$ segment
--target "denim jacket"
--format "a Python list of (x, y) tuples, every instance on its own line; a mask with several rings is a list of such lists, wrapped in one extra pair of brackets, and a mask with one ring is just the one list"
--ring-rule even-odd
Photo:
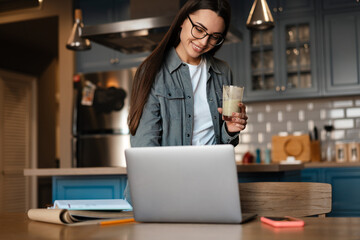
[[(191, 145), (192, 141), (194, 107), (192, 85), (188, 66), (179, 58), (173, 47), (168, 53), (165, 61), (157, 75), (154, 82), (147, 101), (144, 107), (142, 115), (135, 135), (130, 138), (132, 147), (161, 146)], [(217, 108), (222, 106), (222, 86), (232, 84), (232, 73), (227, 63), (213, 57), (205, 55), (208, 69), (208, 77), (206, 90), (208, 98), (208, 102), (213, 122), (216, 144), (231, 144), (235, 146), (239, 143), (239, 133), (229, 135), (226, 129), (226, 125), (218, 111)]]

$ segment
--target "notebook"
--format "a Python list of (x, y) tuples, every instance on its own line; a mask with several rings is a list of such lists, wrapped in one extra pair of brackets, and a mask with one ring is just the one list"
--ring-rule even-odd
[(256, 215), (242, 215), (241, 210), (236, 166), (234, 154), (234, 147), (230, 145), (213, 145), (211, 146), (182, 146), (160, 147), (131, 148), (125, 150), (128, 178), (135, 220), (142, 222), (171, 222), (194, 223), (243, 223)]

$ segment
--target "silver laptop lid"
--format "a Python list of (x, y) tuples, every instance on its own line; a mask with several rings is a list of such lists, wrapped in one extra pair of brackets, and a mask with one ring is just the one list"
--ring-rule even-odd
[(125, 150), (126, 159), (129, 184), (134, 212), (135, 220), (145, 222), (192, 222), (215, 223), (237, 223), (241, 222), (241, 214), (236, 166), (234, 155), (234, 147), (231, 145), (213, 145), (211, 146), (186, 146), (164, 147), (131, 148)]

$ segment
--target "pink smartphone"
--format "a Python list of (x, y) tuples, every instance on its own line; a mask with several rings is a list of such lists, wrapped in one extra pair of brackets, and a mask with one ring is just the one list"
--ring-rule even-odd
[(268, 224), (274, 227), (301, 227), (305, 224), (303, 220), (292, 217), (286, 216), (284, 217), (261, 217), (260, 220), (264, 223)]

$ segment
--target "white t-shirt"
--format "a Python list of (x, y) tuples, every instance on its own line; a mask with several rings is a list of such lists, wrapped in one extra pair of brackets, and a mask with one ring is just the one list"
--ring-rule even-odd
[(206, 61), (203, 57), (199, 65), (194, 65), (186, 64), (189, 66), (190, 74), (191, 79), (194, 98), (194, 113), (192, 145), (210, 145), (216, 143), (214, 129), (211, 114), (207, 100), (206, 86), (207, 80), (207, 72)]

